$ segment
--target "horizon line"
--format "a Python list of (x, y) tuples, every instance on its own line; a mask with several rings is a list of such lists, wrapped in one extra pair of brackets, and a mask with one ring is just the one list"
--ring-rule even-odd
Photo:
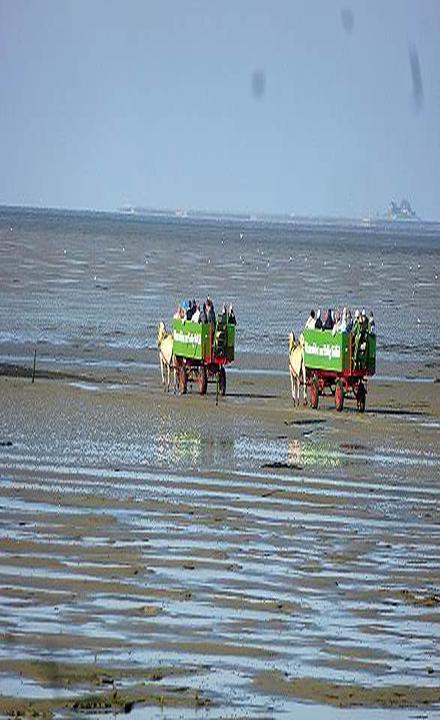
[(157, 216), (171, 217), (178, 220), (193, 219), (227, 219), (239, 221), (256, 222), (268, 220), (282, 220), (286, 222), (292, 222), (304, 220), (353, 221), (361, 222), (365, 224), (384, 221), (391, 224), (408, 223), (416, 222), (421, 223), (439, 223), (440, 219), (432, 218), (426, 219), (418, 217), (411, 219), (388, 219), (386, 215), (372, 214), (358, 215), (310, 214), (282, 211), (274, 212), (246, 210), (213, 210), (194, 208), (181, 208), (159, 207), (125, 204), (117, 208), (109, 209), (86, 207), (70, 207), (51, 205), (38, 205), (0, 202), (0, 209), (18, 209), (40, 211), (105, 214), (140, 217)]

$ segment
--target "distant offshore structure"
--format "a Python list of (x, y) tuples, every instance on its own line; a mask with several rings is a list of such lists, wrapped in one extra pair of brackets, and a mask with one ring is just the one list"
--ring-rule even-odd
[(408, 200), (403, 199), (399, 205), (392, 200), (390, 204), (387, 209), (386, 218), (393, 221), (398, 220), (417, 220), (419, 219), (415, 212), (412, 208)]
[(159, 208), (134, 205), (126, 203), (118, 208), (116, 212), (128, 216), (189, 221), (205, 221), (251, 223), (266, 223), (285, 224), (297, 227), (304, 226), (338, 226), (342, 224), (350, 226), (354, 223), (360, 223), (365, 227), (374, 227), (392, 222), (406, 221), (422, 222), (421, 218), (413, 210), (408, 200), (403, 199), (400, 204), (392, 201), (385, 212), (370, 213), (363, 217), (319, 215), (303, 215), (295, 213), (280, 212), (276, 213), (244, 211), (230, 211), (206, 210), (179, 208)]

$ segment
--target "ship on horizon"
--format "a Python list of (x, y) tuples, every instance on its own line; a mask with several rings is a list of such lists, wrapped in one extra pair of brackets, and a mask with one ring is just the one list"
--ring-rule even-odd
[(420, 219), (412, 208), (410, 203), (407, 199), (403, 199), (399, 206), (396, 202), (392, 201), (388, 207), (386, 215), (386, 219), (392, 221), (399, 221), (418, 220)]

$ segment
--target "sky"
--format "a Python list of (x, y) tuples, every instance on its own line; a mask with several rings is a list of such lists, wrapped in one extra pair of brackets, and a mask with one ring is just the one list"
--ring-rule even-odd
[(362, 217), (385, 212), (390, 201), (407, 198), (422, 219), (440, 219), (440, 0), (357, 0), (342, 2), (323, 0), (87, 0), (0, 0), (0, 204), (114, 210), (126, 204), (147, 207)]

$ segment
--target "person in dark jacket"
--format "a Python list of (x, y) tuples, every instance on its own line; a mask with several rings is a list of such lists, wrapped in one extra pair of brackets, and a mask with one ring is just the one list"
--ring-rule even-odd
[(191, 320), (196, 309), (195, 301), (194, 304), (190, 299), (188, 304), (189, 306), (187, 312), (187, 320)]
[(214, 306), (211, 300), (207, 298), (206, 307), (206, 311), (207, 321), (211, 326), (213, 332), (215, 331), (216, 319), (214, 308)]
[(332, 314), (332, 310), (329, 308), (326, 314), (325, 319), (322, 330), (332, 330), (334, 324)]
[(323, 325), (321, 317), (321, 311), (319, 308), (316, 315), (315, 325), (315, 329), (322, 329)]
[(203, 303), (203, 306), (201, 312), (200, 310), (199, 322), (203, 324), (207, 323), (207, 316), (206, 307), (206, 303)]

